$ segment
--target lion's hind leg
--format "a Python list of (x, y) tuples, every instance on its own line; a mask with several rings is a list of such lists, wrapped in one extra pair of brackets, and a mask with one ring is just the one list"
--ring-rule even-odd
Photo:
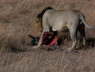
[(69, 28), (70, 34), (71, 39), (73, 43), (72, 42), (72, 46), (67, 50), (71, 51), (75, 49), (77, 44), (77, 37), (76, 33), (77, 35), (76, 28)]

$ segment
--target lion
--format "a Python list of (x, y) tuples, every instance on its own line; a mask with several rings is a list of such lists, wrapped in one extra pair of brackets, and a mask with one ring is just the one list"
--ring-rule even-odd
[(41, 23), (42, 21), (42, 27), (43, 29), (39, 40), (38, 45), (33, 48), (39, 48), (42, 43), (42, 40), (44, 32), (49, 32), (50, 30), (55, 31), (59, 32), (58, 33), (63, 31), (64, 28), (67, 27), (69, 31), (71, 40), (72, 40), (72, 46), (69, 48), (68, 48), (70, 51), (74, 49), (79, 45), (77, 45), (78, 43), (78, 36), (79, 34), (81, 38), (82, 36), (83, 45), (85, 45), (86, 41), (85, 31), (85, 27), (93, 29), (95, 29), (95, 27), (91, 26), (90, 27), (87, 23), (86, 25), (85, 17), (83, 13), (77, 10), (57, 10), (51, 7), (46, 7), (42, 12), (38, 14), (37, 18), (40, 19)]

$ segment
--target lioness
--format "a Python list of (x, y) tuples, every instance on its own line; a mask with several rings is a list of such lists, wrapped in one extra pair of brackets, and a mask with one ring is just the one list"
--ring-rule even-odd
[(43, 30), (42, 33), (40, 37), (40, 39), (37, 46), (33, 47), (36, 48), (38, 48), (41, 44), (42, 43), (43, 33), (45, 32), (49, 32), (51, 27), (53, 31), (61, 32), (64, 28), (65, 27), (67, 27), (69, 29), (70, 35), (71, 38), (73, 43), (72, 42), (72, 46), (68, 49), (71, 50), (72, 50), (77, 47), (78, 39), (77, 41), (78, 36), (78, 32), (82, 37), (83, 43), (85, 46), (85, 26), (89, 28), (95, 28), (92, 26), (90, 26), (86, 24), (84, 16), (80, 11), (72, 10), (63, 10), (65, 11), (60, 10), (56, 10), (51, 7), (48, 7), (44, 9), (43, 10), (38, 16), (39, 20), (40, 18), (42, 22), (42, 26)]

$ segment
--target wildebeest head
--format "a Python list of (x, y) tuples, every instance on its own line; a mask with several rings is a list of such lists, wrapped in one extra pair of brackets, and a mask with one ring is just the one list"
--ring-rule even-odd
[(42, 22), (42, 18), (44, 14), (47, 10), (49, 10), (53, 9), (53, 8), (49, 6), (49, 7), (44, 8), (41, 13), (40, 12), (37, 16), (37, 19)]

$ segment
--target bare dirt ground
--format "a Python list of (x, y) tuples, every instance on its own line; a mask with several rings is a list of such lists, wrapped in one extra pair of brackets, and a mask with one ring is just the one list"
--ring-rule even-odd
[(0, 72), (95, 72), (95, 47), (92, 43), (95, 43), (95, 30), (87, 30), (86, 33), (87, 37), (88, 37), (92, 38), (87, 40), (89, 41), (91, 40), (91, 44), (87, 43), (87, 47), (86, 48), (82, 48), (79, 50), (71, 52), (69, 52), (65, 49), (69, 48), (71, 43), (70, 42), (66, 42), (63, 49), (57, 49), (53, 51), (48, 51), (44, 49), (41, 49), (33, 50), (31, 44), (30, 46), (31, 38), (28, 37), (29, 34), (33, 35), (38, 36), (40, 35), (40, 31), (41, 29), (40, 24), (37, 24), (36, 21), (36, 17), (39, 12), (44, 8), (48, 6), (51, 6), (57, 9), (65, 10), (63, 9), (69, 6), (68, 5), (72, 8), (80, 10), (85, 14), (87, 23), (95, 26), (95, 1), (93, 0), (0, 0)]

